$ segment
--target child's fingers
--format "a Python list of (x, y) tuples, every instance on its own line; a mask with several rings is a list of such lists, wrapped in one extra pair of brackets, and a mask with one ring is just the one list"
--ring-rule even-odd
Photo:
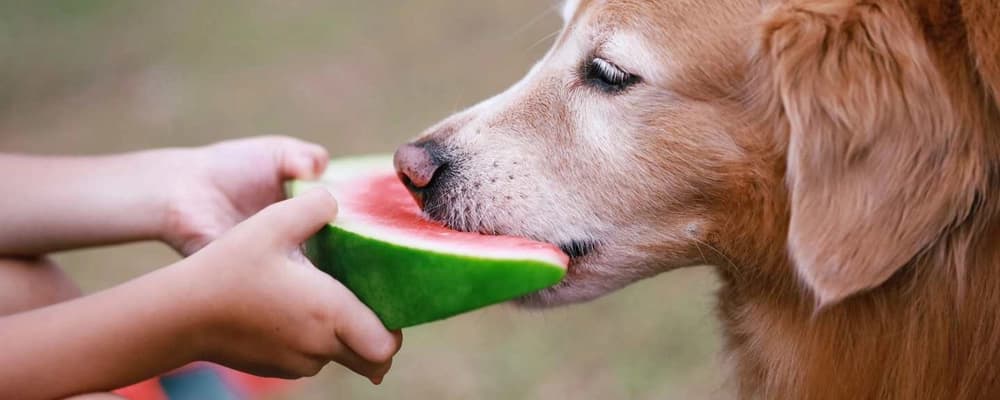
[(328, 223), (336, 218), (338, 209), (336, 200), (328, 190), (317, 188), (306, 193), (268, 206), (249, 221), (252, 225), (260, 228), (259, 232), (267, 232), (279, 245), (293, 248), (298, 246)]
[(365, 359), (378, 364), (385, 363), (391, 360), (401, 347), (402, 335), (398, 332), (391, 332), (387, 330), (373, 312), (358, 301), (357, 304), (341, 305), (340, 310), (347, 315), (340, 315), (338, 319), (337, 337), (351, 349)]
[(345, 345), (364, 359), (376, 365), (387, 364), (399, 350), (402, 343), (402, 335), (400, 331), (389, 332), (375, 314), (340, 283), (334, 280), (334, 284), (338, 287), (336, 299), (337, 320), (336, 335)]
[(375, 384), (380, 384), (384, 377), (391, 368), (392, 358), (383, 363), (376, 363), (365, 359), (347, 347), (343, 347), (338, 351), (332, 355), (331, 359), (358, 374), (367, 377)]
[(281, 143), (276, 150), (278, 154), (280, 173), (283, 179), (312, 179), (321, 175), (327, 164), (329, 157), (328, 153), (323, 147), (316, 144), (304, 142), (293, 138), (280, 138)]

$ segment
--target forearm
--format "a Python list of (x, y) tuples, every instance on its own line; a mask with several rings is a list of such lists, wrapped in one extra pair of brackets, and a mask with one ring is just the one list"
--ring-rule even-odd
[(162, 229), (169, 196), (168, 190), (171, 170), (177, 168), (176, 154), (182, 150), (156, 150), (117, 155), (88, 157), (55, 157), (0, 154), (0, 194), (0, 256), (32, 256), (60, 250), (157, 238)]
[(75, 394), (115, 389), (181, 366), (198, 358), (197, 340), (191, 333), (199, 322), (196, 285), (184, 281), (186, 277), (178, 273), (174, 267), (168, 267), (114, 288), (86, 297), (0, 319), (0, 343), (4, 344), (0, 356), (0, 398), (37, 399), (60, 398)]

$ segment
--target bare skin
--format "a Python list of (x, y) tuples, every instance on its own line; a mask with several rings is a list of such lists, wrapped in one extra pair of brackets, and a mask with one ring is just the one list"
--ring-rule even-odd
[[(0, 155), (0, 170), (19, 172), (0, 177), (5, 193), (19, 193), (0, 200), (0, 283), (0, 339), (6, 346), (0, 354), (0, 398), (55, 398), (110, 390), (160, 374), (193, 361), (211, 361), (254, 374), (290, 378), (313, 375), (332, 360), (380, 383), (401, 343), (401, 333), (387, 331), (374, 314), (338, 282), (314, 268), (298, 251), (300, 243), (336, 216), (336, 200), (323, 190), (280, 203), (282, 180), (315, 176), (325, 167), (326, 152), (318, 146), (284, 138), (260, 138), (218, 144), (204, 148), (159, 150), (114, 156), (81, 158), (13, 156)], [(77, 288), (43, 254), (63, 249), (158, 238), (189, 257), (130, 282), (81, 298)]]

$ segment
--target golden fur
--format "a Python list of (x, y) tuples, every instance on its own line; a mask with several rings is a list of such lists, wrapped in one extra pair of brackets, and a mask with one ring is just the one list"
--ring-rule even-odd
[[(458, 228), (528, 236), (556, 243), (580, 236), (597, 243), (593, 252), (575, 259), (565, 283), (525, 300), (532, 304), (550, 305), (585, 300), (670, 269), (703, 263), (715, 264), (723, 282), (717, 301), (740, 398), (792, 399), (1000, 399), (1000, 223), (1000, 5), (995, 0), (927, 1), (791, 0), (786, 2), (585, 0), (576, 4), (555, 47), (522, 82), (499, 96), (445, 121), (418, 140), (438, 142), (452, 157), (448, 190), (432, 215)], [(576, 65), (598, 53), (644, 79), (619, 95), (596, 93), (581, 82)]]

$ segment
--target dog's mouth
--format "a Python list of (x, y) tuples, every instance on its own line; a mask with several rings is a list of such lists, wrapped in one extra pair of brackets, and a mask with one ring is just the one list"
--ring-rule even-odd
[(585, 240), (581, 239), (559, 242), (548, 240), (542, 238), (528, 237), (500, 232), (491, 231), (480, 229), (476, 229), (460, 224), (455, 223), (446, 218), (436, 218), (425, 210), (424, 215), (428, 220), (435, 221), (450, 229), (465, 232), (474, 232), (486, 235), (506, 235), (523, 237), (532, 240), (549, 243), (556, 246), (570, 258), (570, 264), (572, 265), (578, 260), (594, 252), (599, 246), (599, 242), (594, 240)]

